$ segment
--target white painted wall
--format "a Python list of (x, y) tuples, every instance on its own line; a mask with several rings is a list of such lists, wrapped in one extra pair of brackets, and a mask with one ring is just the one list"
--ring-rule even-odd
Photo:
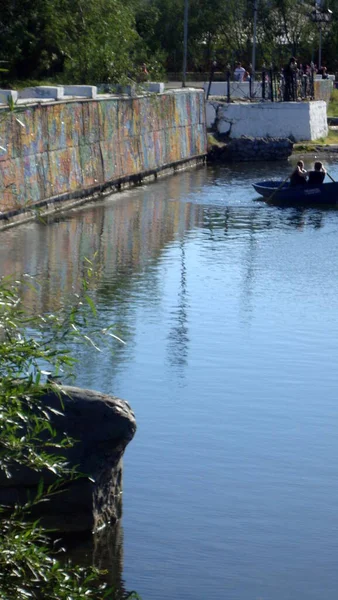
[[(315, 140), (319, 138), (328, 135), (327, 114), (326, 108), (328, 104), (323, 100), (319, 101), (311, 102), (309, 103), (310, 115), (310, 125), (311, 137), (308, 139)], [(325, 105), (325, 110), (323, 109), (323, 105)]]
[(214, 101), (209, 101), (206, 109), (207, 127), (216, 126), (218, 132), (222, 134), (230, 132), (231, 138), (238, 138), (242, 136), (259, 137), (293, 137), (296, 141), (309, 140), (314, 140), (327, 135), (328, 131), (326, 105), (325, 101), (302, 102), (264, 103), (249, 104), (244, 102), (221, 104)]
[(18, 97), (18, 92), (13, 90), (8, 90), (0, 89), (0, 104), (7, 104), (11, 99), (14, 103), (17, 101)]

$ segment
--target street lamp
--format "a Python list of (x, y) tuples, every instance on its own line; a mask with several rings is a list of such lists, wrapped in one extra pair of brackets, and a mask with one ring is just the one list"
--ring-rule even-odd
[(258, 4), (258, 0), (254, 0), (254, 7), (253, 34), (253, 39), (252, 56), (252, 60), (251, 62), (252, 66), (251, 81), (254, 82), (255, 80), (256, 58), (256, 49), (257, 27), (257, 16)]
[(329, 9), (322, 9), (320, 2), (316, 1), (314, 10), (311, 12), (310, 17), (312, 21), (316, 23), (318, 28), (319, 34), (319, 41), (318, 64), (318, 69), (321, 69), (322, 55), (322, 34), (323, 28), (329, 24), (331, 20), (332, 16), (332, 11)]
[(184, 9), (184, 28), (183, 61), (183, 68), (182, 87), (186, 87), (186, 82), (187, 60), (187, 55), (188, 33), (188, 0), (185, 0)]

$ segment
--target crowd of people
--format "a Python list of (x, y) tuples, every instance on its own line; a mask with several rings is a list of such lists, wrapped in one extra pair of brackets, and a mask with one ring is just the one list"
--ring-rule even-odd
[[(320, 69), (313, 62), (304, 64), (302, 63), (298, 63), (296, 57), (291, 57), (286, 65), (282, 68), (280, 70), (285, 79), (289, 79), (295, 75), (299, 76), (316, 74), (321, 75), (322, 79), (328, 79), (327, 67), (323, 65)], [(235, 64), (233, 75), (234, 81), (242, 82), (250, 80), (252, 66), (250, 65), (247, 69), (243, 67), (242, 63), (238, 61)]]
[[(278, 69), (274, 68), (268, 68), (263, 65), (260, 69), (261, 72), (256, 72), (255, 80), (263, 82), (263, 78), (265, 84), (269, 84), (273, 82), (276, 98), (280, 99), (287, 102), (297, 100), (303, 97), (309, 97), (313, 96), (314, 90), (313, 81), (315, 75), (319, 75), (323, 79), (328, 79), (329, 77), (326, 66), (322, 66), (319, 70), (313, 62), (309, 63), (299, 63), (295, 57), (291, 57), (287, 63), (282, 67)], [(236, 62), (233, 72), (233, 80), (236, 82), (249, 82), (253, 80), (252, 64), (246, 69), (241, 62)]]

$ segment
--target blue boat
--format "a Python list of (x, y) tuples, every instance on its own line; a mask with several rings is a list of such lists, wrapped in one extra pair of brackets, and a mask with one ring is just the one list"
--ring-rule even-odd
[(282, 206), (333, 206), (338, 205), (338, 182), (330, 182), (317, 185), (304, 184), (306, 185), (291, 186), (288, 182), (270, 180), (253, 184), (254, 189), (268, 202)]

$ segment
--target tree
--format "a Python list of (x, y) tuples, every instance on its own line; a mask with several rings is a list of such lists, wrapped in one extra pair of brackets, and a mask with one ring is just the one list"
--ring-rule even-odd
[(0, 28), (2, 60), (8, 61), (10, 77), (26, 78), (54, 75), (58, 73), (70, 81), (82, 83), (95, 83), (108, 80), (118, 81), (124, 78), (133, 68), (131, 56), (138, 37), (132, 7), (120, 0), (22, 0), (18, 3), (14, 0), (3, 0), (0, 7)]
[(81, 83), (92, 83), (112, 81), (121, 81), (129, 75), (133, 74), (135, 70), (132, 60), (132, 52), (138, 39), (133, 12), (130, 6), (120, 0), (59, 0), (59, 13), (63, 15), (63, 33), (60, 37), (60, 48), (65, 58), (65, 75), (72, 80), (77, 80)]

